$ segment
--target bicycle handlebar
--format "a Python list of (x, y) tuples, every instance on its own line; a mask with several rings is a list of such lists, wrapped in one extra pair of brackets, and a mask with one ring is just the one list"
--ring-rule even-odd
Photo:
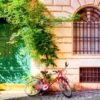
[(66, 62), (65, 63), (65, 67), (64, 69), (63, 67), (63, 71), (67, 69), (66, 68), (67, 68), (69, 64)]
[[(65, 63), (65, 68), (62, 69), (62, 71), (65, 71), (69, 64), (66, 62)], [(58, 69), (57, 71), (53, 71), (53, 72), (58, 73), (59, 71)]]
[(68, 63), (66, 61), (65, 63), (65, 67), (68, 67)]
[(54, 71), (52, 72), (58, 73), (58, 71)]

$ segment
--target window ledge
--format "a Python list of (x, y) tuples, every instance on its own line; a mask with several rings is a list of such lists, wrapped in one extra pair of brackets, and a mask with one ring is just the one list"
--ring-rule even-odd
[(71, 56), (72, 59), (76, 58), (77, 59), (100, 59), (100, 54), (97, 54), (93, 55), (95, 54), (91, 55), (86, 55), (76, 54), (78, 55), (75, 54)]

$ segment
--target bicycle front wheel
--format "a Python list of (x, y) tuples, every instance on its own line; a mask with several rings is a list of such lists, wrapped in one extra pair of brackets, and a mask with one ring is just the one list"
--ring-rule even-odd
[(38, 90), (34, 87), (41, 85), (42, 84), (40, 80), (36, 79), (32, 79), (32, 80), (27, 82), (25, 88), (25, 93), (29, 96), (34, 96), (40, 93), (40, 90)]
[(61, 88), (62, 92), (64, 95), (65, 96), (69, 98), (72, 97), (72, 93), (71, 88), (68, 82), (65, 78), (62, 78), (59, 85), (60, 85), (60, 90)]

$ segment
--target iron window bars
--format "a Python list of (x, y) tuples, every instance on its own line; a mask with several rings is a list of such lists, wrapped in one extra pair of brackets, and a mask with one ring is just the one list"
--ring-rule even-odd
[(74, 29), (74, 40), (73, 38), (74, 46), (74, 53), (77, 54), (100, 54), (100, 11), (98, 9), (90, 7), (86, 7), (88, 8), (85, 8), (79, 11), (78, 14), (80, 14), (80, 20), (73, 23), (74, 27), (73, 25)]
[(87, 83), (91, 83), (92, 82), (93, 83), (98, 82), (96, 83), (100, 82), (100, 67), (81, 67), (80, 70), (80, 82), (84, 82), (82, 83), (86, 82)]

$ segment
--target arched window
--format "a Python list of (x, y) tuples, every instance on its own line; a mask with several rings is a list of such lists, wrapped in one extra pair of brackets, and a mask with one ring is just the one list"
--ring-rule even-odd
[(73, 23), (74, 27), (73, 25), (74, 29), (74, 40), (73, 38), (74, 46), (74, 54), (100, 54), (100, 11), (97, 9), (93, 7), (88, 7), (84, 8), (79, 11), (78, 12), (79, 16), (80, 14), (80, 20), (76, 22)]

